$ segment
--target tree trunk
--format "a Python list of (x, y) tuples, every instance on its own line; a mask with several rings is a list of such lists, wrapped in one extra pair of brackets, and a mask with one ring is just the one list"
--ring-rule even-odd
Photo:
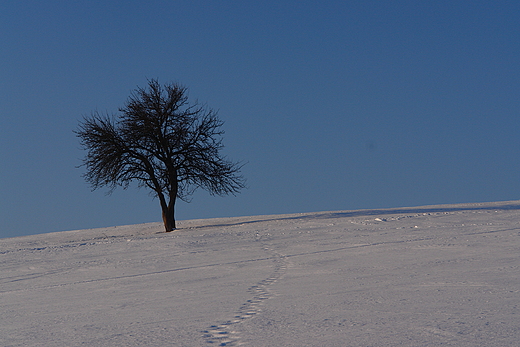
[(159, 198), (162, 211), (162, 216), (165, 229), (166, 232), (170, 232), (176, 229), (176, 226), (174, 212), (176, 197), (169, 196), (169, 203), (167, 204), (165, 197), (162, 192), (158, 191), (157, 194), (158, 198)]
[(163, 220), (166, 232), (170, 232), (176, 229), (176, 226), (174, 213), (175, 203), (177, 198), (178, 190), (177, 172), (175, 168), (170, 161), (165, 164), (168, 168), (169, 181), (170, 185), (168, 192), (168, 204), (166, 204), (166, 200), (161, 190), (158, 190), (158, 195), (161, 203)]
[(170, 232), (176, 229), (176, 224), (174, 214), (174, 202), (175, 200), (173, 198), (173, 203), (171, 200), (167, 207), (163, 207), (162, 211), (162, 215), (166, 233), (167, 232)]

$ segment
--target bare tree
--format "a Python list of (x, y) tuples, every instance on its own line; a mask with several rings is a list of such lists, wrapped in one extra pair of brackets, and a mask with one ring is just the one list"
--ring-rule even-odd
[(96, 112), (89, 117), (84, 117), (76, 133), (80, 140), (83, 148), (88, 151), (83, 163), (87, 170), (84, 176), (94, 189), (108, 185), (111, 193), (118, 185), (126, 189), (132, 181), (137, 181), (138, 185), (150, 188), (152, 193), (160, 202), (165, 229), (168, 233), (176, 228), (174, 209), (177, 198), (185, 201), (197, 188), (201, 187), (213, 195), (235, 194), (244, 187), (244, 179), (239, 173), (242, 165), (228, 160), (219, 153), (222, 148), (223, 123), (217, 116), (217, 112), (197, 103), (189, 105), (186, 88), (177, 84), (160, 85), (156, 79), (148, 81), (147, 88), (137, 88), (131, 95), (118, 115), (102, 115)]

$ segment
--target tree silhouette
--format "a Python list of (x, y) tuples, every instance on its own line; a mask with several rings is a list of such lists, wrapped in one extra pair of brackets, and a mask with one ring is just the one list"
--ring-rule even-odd
[(177, 84), (166, 84), (162, 87), (155, 78), (148, 81), (147, 88), (137, 88), (128, 99), (124, 107), (119, 109), (120, 114), (109, 116), (95, 112), (89, 117), (85, 117), (75, 132), (87, 154), (83, 161), (87, 171), (83, 176), (93, 189), (108, 185), (111, 193), (118, 185), (126, 189), (132, 181), (137, 181), (139, 186), (147, 187), (160, 202), (165, 229), (168, 233), (176, 228), (174, 208), (177, 198), (185, 201), (198, 187), (203, 188), (213, 195), (221, 195), (234, 194), (244, 187), (244, 179), (239, 173), (242, 166), (238, 163), (229, 161), (219, 153), (222, 148), (223, 123), (217, 116), (215, 111), (197, 103), (189, 105), (186, 88)]

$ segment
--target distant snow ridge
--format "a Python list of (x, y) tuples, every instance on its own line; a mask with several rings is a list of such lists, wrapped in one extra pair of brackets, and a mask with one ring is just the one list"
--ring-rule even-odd
[(241, 305), (237, 313), (232, 319), (220, 324), (211, 326), (206, 330), (202, 331), (203, 336), (208, 344), (218, 343), (218, 346), (237, 346), (241, 345), (239, 334), (232, 329), (233, 326), (242, 322), (242, 321), (253, 317), (261, 311), (261, 306), (264, 300), (268, 299), (272, 295), (268, 287), (280, 279), (286, 273), (287, 267), (285, 256), (273, 250), (267, 246), (262, 247), (266, 252), (271, 253), (275, 265), (273, 271), (269, 277), (248, 288), (253, 297)]

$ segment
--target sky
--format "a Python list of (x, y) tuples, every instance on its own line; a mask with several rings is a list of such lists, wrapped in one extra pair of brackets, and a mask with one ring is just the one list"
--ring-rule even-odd
[(108, 188), (93, 191), (83, 178), (85, 168), (78, 168), (85, 154), (74, 132), (80, 120), (93, 112), (116, 113), (134, 89), (146, 86), (148, 79), (184, 84), (189, 90), (190, 100), (208, 104), (224, 122), (224, 154), (233, 160), (246, 162), (242, 170), (249, 187), (236, 196), (214, 197), (199, 189), (188, 203), (178, 201), (176, 215), (178, 220), (203, 218), (511, 200), (520, 199), (520, 63), (520, 2), (514, 1), (168, 1), (4, 1), (0, 6), (0, 230), (0, 237), (161, 221), (159, 201), (135, 185), (107, 195)]

